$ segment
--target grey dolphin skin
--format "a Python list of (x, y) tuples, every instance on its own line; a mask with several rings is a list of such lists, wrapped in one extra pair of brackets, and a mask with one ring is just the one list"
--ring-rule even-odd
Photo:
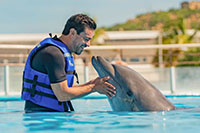
[(92, 64), (95, 69), (100, 77), (110, 76), (110, 79), (107, 81), (112, 84), (116, 87), (116, 96), (112, 97), (109, 101), (113, 111), (167, 111), (176, 109), (176, 107), (162, 95), (162, 93), (157, 89), (148, 81), (145, 79), (138, 73), (132, 69), (128, 67), (122, 65), (116, 64), (111, 64), (104, 59), (104, 58), (99, 56), (95, 57), (93, 55), (92, 60)]

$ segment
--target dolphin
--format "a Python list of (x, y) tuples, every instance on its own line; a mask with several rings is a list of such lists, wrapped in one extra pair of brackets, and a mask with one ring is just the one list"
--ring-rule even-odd
[(116, 87), (116, 95), (110, 99), (109, 97), (109, 102), (111, 106), (113, 111), (118, 111), (116, 112), (123, 111), (167, 111), (176, 109), (176, 107), (169, 101), (168, 101), (166, 97), (148, 81), (138, 73), (129, 67), (117, 64), (112, 64), (105, 60), (103, 57), (99, 56), (93, 56), (92, 59), (92, 64), (95, 69), (100, 77), (110, 76), (110, 79), (107, 81)]

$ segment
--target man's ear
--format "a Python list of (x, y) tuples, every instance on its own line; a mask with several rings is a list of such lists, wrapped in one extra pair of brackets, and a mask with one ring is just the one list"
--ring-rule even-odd
[(73, 28), (70, 29), (70, 34), (74, 36), (75, 35), (77, 34), (76, 30)]

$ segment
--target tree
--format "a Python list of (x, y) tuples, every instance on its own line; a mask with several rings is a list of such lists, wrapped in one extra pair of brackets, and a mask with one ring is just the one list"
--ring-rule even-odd
[[(191, 43), (199, 28), (195, 30), (193, 34), (191, 35), (187, 34), (186, 29), (185, 22), (184, 18), (179, 18), (175, 21), (173, 21), (167, 25), (166, 24), (164, 28), (163, 39), (163, 44), (178, 44)], [(172, 50), (163, 50), (163, 61), (166, 62), (165, 66), (167, 66), (167, 67), (176, 65), (176, 64), (179, 60), (179, 58), (183, 56), (180, 55), (184, 55), (184, 51), (179, 48), (178, 49)], [(158, 62), (158, 53), (157, 56), (154, 58), (153, 63)], [(156, 66), (158, 66), (157, 64)]]

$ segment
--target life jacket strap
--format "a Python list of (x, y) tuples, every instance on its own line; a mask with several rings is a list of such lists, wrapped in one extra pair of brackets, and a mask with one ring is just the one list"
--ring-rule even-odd
[(38, 75), (35, 75), (33, 80), (32, 85), (31, 97), (34, 97), (36, 89), (37, 79), (38, 79)]
[(68, 105), (69, 105), (70, 111), (74, 111), (74, 109), (72, 105), (71, 101), (67, 101)]
[[(70, 101), (67, 101), (67, 103), (65, 102), (58, 102), (59, 105), (62, 105), (63, 103), (64, 111), (67, 112), (68, 112), (70, 107), (70, 111), (75, 111), (74, 110), (73, 107)], [(69, 106), (69, 108), (67, 107)], [(68, 103), (68, 106), (67, 105)]]
[(54, 99), (58, 100), (57, 99), (55, 95), (53, 95), (49, 94), (35, 90), (34, 91), (33, 93), (33, 89), (23, 88), (23, 91), (28, 92), (32, 94), (32, 93), (43, 96), (48, 97)]
[(63, 103), (64, 111), (66, 112), (70, 111), (68, 109), (67, 103), (65, 102), (61, 102)]
[[(36, 85), (49, 89), (51, 89), (51, 86), (44, 83), (43, 83), (36, 81)], [(34, 80), (32, 80), (24, 78), (23, 80), (25, 81), (23, 82), (32, 83), (34, 82)]]
[[(68, 112), (70, 108), (70, 111), (74, 111), (74, 109), (71, 103), (71, 101), (67, 101), (67, 104), (66, 102), (62, 102), (64, 107), (65, 112)], [(67, 107), (69, 106), (69, 108)], [(68, 103), (68, 106), (67, 105)]]
[(52, 39), (52, 33), (49, 33), (49, 35)]
[(66, 74), (72, 74), (76, 77), (77, 81), (76, 80), (77, 84), (79, 84), (79, 80), (78, 75), (76, 71), (76, 70), (72, 71), (67, 71)]

